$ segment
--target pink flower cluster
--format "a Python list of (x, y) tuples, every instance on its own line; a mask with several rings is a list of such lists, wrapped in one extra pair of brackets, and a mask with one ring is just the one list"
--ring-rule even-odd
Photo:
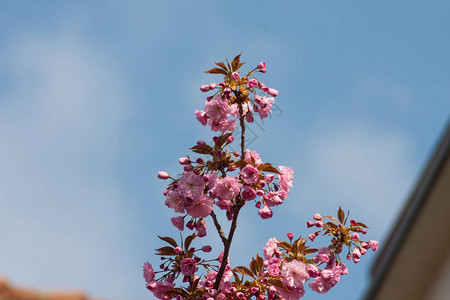
[[(258, 209), (258, 215), (263, 219), (272, 218), (274, 207), (284, 203), (293, 187), (294, 170), (286, 166), (275, 167), (262, 160), (258, 152), (245, 147), (245, 124), (254, 122), (254, 114), (258, 114), (261, 119), (268, 118), (279, 92), (275, 89), (269, 88), (255, 77), (255, 73), (266, 73), (266, 63), (261, 61), (252, 71), (245, 74), (241, 70), (240, 54), (231, 61), (216, 63), (216, 67), (205, 72), (224, 75), (223, 82), (200, 86), (202, 92), (214, 92), (204, 104), (203, 111), (195, 110), (196, 119), (204, 126), (208, 125), (213, 132), (221, 132), (220, 136), (214, 136), (210, 145), (203, 141), (198, 141), (190, 150), (203, 156), (193, 160), (189, 156), (178, 158), (183, 171), (176, 177), (164, 171), (158, 172), (157, 178), (170, 182), (164, 192), (165, 205), (180, 215), (171, 218), (171, 222), (179, 231), (181, 242), (169, 237), (157, 237), (169, 245), (155, 250), (162, 260), (156, 273), (149, 262), (144, 263), (143, 274), (147, 289), (158, 299), (187, 299), (217, 300), (234, 299), (270, 299), (295, 300), (304, 296), (306, 283), (314, 291), (321, 293), (327, 292), (340, 281), (340, 276), (347, 274), (348, 270), (339, 257), (344, 247), (348, 248), (347, 258), (357, 263), (370, 248), (375, 252), (380, 244), (376, 241), (362, 242), (360, 234), (365, 235), (367, 226), (352, 219), (347, 227), (345, 214), (340, 207), (337, 218), (315, 214), (312, 221), (307, 222), (307, 228), (315, 227), (316, 231), (307, 236), (312, 243), (319, 234), (331, 237), (330, 246), (317, 249), (306, 245), (307, 239), (299, 237), (296, 241), (291, 231), (287, 235), (289, 242), (273, 238), (269, 239), (263, 249), (263, 257), (253, 258), (248, 268), (241, 266), (232, 268), (228, 256), (239, 213), (251, 200)], [(197, 237), (207, 236), (206, 220), (210, 218), (223, 244), (223, 250), (217, 259), (204, 259), (201, 254), (213, 251), (210, 245), (192, 246)], [(235, 128), (240, 125), (240, 152), (230, 151), (229, 145), (237, 138)], [(217, 216), (220, 211), (232, 223), (227, 236)], [(185, 227), (196, 232), (183, 237)], [(244, 281), (245, 276), (251, 279)], [(238, 274), (243, 275), (241, 280)], [(265, 94), (259, 95), (257, 91)]]

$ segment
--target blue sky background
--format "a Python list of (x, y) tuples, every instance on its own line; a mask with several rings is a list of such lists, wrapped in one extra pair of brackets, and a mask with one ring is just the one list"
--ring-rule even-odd
[[(283, 238), (288, 231), (308, 235), (305, 223), (316, 211), (332, 215), (340, 205), (371, 227), (369, 238), (383, 241), (432, 152), (448, 120), (450, 109), (450, 40), (449, 1), (329, 1), (143, 1), (1, 1), (0, 6), (0, 150), (0, 276), (9, 278), (14, 284), (49, 289), (83, 289), (93, 296), (116, 299), (151, 299), (141, 275), (142, 263), (147, 260), (159, 264), (152, 250), (161, 246), (155, 235), (177, 235), (169, 220), (173, 212), (164, 206), (164, 182), (156, 179), (156, 172), (163, 169), (174, 175), (182, 170), (176, 161), (199, 139), (208, 139), (214, 135), (195, 120), (193, 110), (203, 109), (204, 97), (198, 86), (219, 80), (218, 76), (203, 74), (216, 61), (232, 57), (242, 51), (247, 70), (264, 60), (269, 71), (259, 78), (268, 85), (278, 89), (277, 110), (272, 117), (251, 127), (254, 138), (249, 148), (257, 150), (264, 161), (292, 167), (295, 171), (294, 189), (285, 204), (276, 209), (273, 220), (262, 221), (253, 207), (247, 207), (241, 218), (231, 258), (233, 265), (245, 264), (273, 236)], [(359, 299), (369, 283), (369, 270), (375, 256), (371, 253), (357, 265), (349, 265), (350, 273), (327, 295), (318, 295), (308, 289), (306, 299)], [(219, 244), (212, 231), (205, 241), (219, 251)]]

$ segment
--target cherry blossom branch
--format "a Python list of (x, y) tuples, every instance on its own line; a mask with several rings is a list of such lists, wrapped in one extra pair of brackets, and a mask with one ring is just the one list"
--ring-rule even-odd
[[(236, 199), (232, 222), (230, 228), (228, 238), (224, 244), (224, 251), (221, 264), (214, 285), (214, 289), (218, 289), (226, 267), (228, 262), (229, 251), (231, 247), (231, 243), (234, 235), (234, 233), (237, 227), (237, 220), (240, 210), (243, 206), (242, 200), (239, 195)], [(240, 124), (241, 130), (241, 159), (245, 158), (245, 124), (242, 105), (243, 101), (241, 94), (238, 92), (236, 92), (237, 104), (238, 104)]]

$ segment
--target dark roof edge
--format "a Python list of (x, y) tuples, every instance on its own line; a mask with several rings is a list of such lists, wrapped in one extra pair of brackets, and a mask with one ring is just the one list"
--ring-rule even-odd
[(374, 299), (388, 272), (391, 264), (394, 260), (399, 251), (401, 245), (404, 241), (410, 230), (414, 221), (418, 215), (426, 200), (426, 199), (434, 184), (436, 179), (441, 172), (445, 161), (450, 154), (450, 120), (448, 120), (447, 125), (436, 148), (415, 188), (410, 196), (408, 201), (384, 244), (381, 249), (371, 269), (372, 283), (365, 295), (364, 299), (369, 300)]

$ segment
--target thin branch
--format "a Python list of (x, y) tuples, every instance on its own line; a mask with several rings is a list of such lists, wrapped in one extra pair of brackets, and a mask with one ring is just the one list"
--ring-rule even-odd
[(213, 210), (210, 214), (213, 220), (215, 226), (217, 230), (220, 237), (221, 238), (224, 245), (225, 247), (227, 240), (227, 239), (224, 232), (223, 231), (220, 224), (219, 223), (216, 215)]

